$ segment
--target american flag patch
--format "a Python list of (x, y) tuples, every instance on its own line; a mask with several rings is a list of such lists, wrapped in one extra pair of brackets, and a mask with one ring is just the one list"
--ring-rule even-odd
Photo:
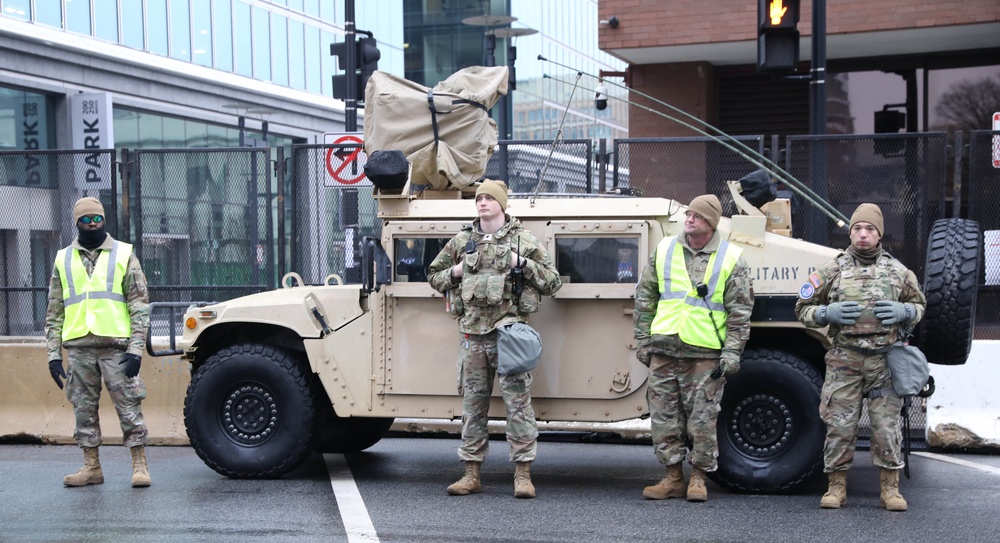
[(815, 288), (819, 288), (822, 282), (817, 272), (813, 272), (808, 277), (809, 283)]

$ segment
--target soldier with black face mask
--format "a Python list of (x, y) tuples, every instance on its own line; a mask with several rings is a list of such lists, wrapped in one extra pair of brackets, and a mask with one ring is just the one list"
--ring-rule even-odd
[[(83, 197), (74, 204), (73, 218), (79, 234), (72, 244), (58, 252), (51, 277), (45, 330), (50, 373), (61, 390), (64, 378), (67, 398), (73, 406), (76, 422), (74, 437), (84, 451), (85, 463), (80, 470), (63, 478), (66, 486), (81, 486), (104, 483), (97, 449), (102, 441), (98, 407), (103, 379), (119, 417), (125, 446), (131, 448), (133, 468), (132, 487), (147, 487), (151, 485), (144, 449), (149, 437), (141, 409), (146, 390), (139, 373), (149, 322), (148, 291), (146, 279), (130, 244), (116, 240), (106, 233), (104, 207), (97, 198)], [(67, 350), (68, 374), (63, 369), (62, 350)]]

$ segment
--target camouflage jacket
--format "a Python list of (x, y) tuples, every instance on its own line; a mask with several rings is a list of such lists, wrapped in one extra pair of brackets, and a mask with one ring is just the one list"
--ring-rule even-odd
[[(873, 265), (865, 266), (858, 262), (848, 252), (843, 252), (810, 275), (809, 282), (802, 287), (795, 308), (796, 317), (808, 327), (817, 328), (824, 326), (816, 322), (815, 313), (821, 306), (840, 301), (857, 301), (865, 307), (856, 324), (847, 328), (830, 323), (828, 334), (834, 344), (867, 349), (878, 349), (897, 341), (903, 328), (911, 328), (922, 319), (926, 306), (926, 300), (914, 273), (893, 257), (883, 250)], [(916, 311), (914, 319), (910, 323), (885, 326), (873, 315), (874, 301), (886, 300), (913, 304)], [(859, 286), (851, 289), (844, 288), (848, 282)]]
[[(722, 349), (710, 349), (686, 344), (676, 335), (651, 335), (650, 331), (660, 297), (660, 286), (656, 271), (656, 252), (654, 252), (641, 275), (636, 288), (634, 319), (635, 336), (641, 347), (650, 347), (652, 352), (676, 358), (719, 358), (723, 352), (739, 358), (749, 337), (751, 316), (754, 300), (752, 281), (749, 267), (741, 256), (725, 285), (724, 304), (727, 313), (725, 345)], [(684, 250), (687, 272), (692, 284), (702, 281), (706, 274), (709, 259), (722, 243), (717, 231), (707, 245), (699, 250), (692, 250), (684, 235), (678, 236), (678, 243)]]
[[(479, 219), (467, 226), (447, 243), (428, 268), (428, 283), (437, 291), (450, 294), (453, 306), (452, 312), (459, 318), (460, 333), (481, 335), (492, 331), (500, 325), (515, 322), (526, 322), (528, 314), (537, 311), (541, 295), (551, 295), (561, 287), (561, 280), (550, 256), (534, 235), (522, 227), (517, 219), (508, 215), (506, 223), (496, 233), (488, 234), (482, 232)], [(523, 270), (524, 288), (519, 300), (515, 302), (512, 292), (511, 250), (527, 260)], [(452, 278), (451, 269), (459, 262), (463, 263), (463, 278)], [(467, 247), (471, 248), (470, 242), (474, 243), (474, 249), (467, 251)]]
[[(48, 360), (62, 359), (61, 348), (118, 346), (130, 353), (142, 356), (145, 349), (146, 338), (150, 319), (148, 288), (146, 279), (136, 256), (133, 252), (129, 257), (128, 269), (123, 279), (123, 291), (126, 295), (126, 303), (129, 309), (131, 334), (129, 338), (111, 338), (89, 334), (63, 343), (62, 334), (64, 319), (64, 301), (61, 278), (55, 265), (53, 267), (49, 290), (45, 329)], [(94, 250), (84, 249), (75, 239), (69, 248), (80, 250), (83, 256), (82, 260), (87, 272), (91, 274), (100, 251), (109, 251), (115, 241), (109, 234), (103, 243)]]

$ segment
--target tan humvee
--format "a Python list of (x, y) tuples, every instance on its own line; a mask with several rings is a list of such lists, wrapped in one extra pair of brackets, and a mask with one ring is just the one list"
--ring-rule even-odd
[[(445, 309), (445, 300), (427, 284), (425, 270), (445, 242), (475, 217), (470, 191), (428, 189), (417, 195), (403, 191), (377, 194), (383, 234), (365, 246), (365, 285), (344, 285), (330, 277), (324, 286), (305, 286), (291, 273), (278, 290), (188, 310), (177, 350), (192, 363), (192, 378), (185, 404), (185, 420), (192, 446), (212, 469), (232, 477), (276, 477), (296, 467), (313, 451), (318, 440), (325, 450), (359, 451), (382, 438), (394, 418), (460, 419), (463, 405), (457, 385), (458, 326)], [(547, 247), (563, 277), (563, 287), (529, 318), (544, 340), (544, 351), (530, 391), (539, 421), (619, 421), (647, 416), (647, 369), (636, 360), (632, 318), (636, 280), (661, 239), (681, 233), (685, 207), (669, 199), (622, 197), (512, 197), (507, 209)], [(787, 201), (778, 200), (757, 211), (732, 188), (735, 204), (746, 213), (720, 221), (720, 235), (741, 246), (752, 270), (756, 299), (751, 336), (740, 372), (728, 380), (720, 420), (720, 469), (712, 477), (731, 488), (762, 492), (794, 489), (820, 468), (824, 428), (817, 414), (826, 340), (821, 331), (805, 329), (794, 317), (793, 304), (809, 273), (836, 255), (837, 250), (792, 238)], [(969, 226), (950, 222), (944, 228), (949, 244)], [(495, 397), (490, 416), (503, 419), (503, 402)]]

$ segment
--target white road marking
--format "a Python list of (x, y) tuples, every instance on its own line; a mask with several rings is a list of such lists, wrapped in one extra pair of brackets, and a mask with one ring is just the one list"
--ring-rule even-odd
[(344, 455), (340, 454), (323, 454), (326, 463), (331, 483), (343, 522), (349, 543), (376, 543), (380, 542), (369, 515)]
[(911, 454), (931, 459), (954, 464), (979, 470), (996, 475), (1000, 475), (1000, 468), (968, 461), (934, 453), (924, 452), (912, 452)]

